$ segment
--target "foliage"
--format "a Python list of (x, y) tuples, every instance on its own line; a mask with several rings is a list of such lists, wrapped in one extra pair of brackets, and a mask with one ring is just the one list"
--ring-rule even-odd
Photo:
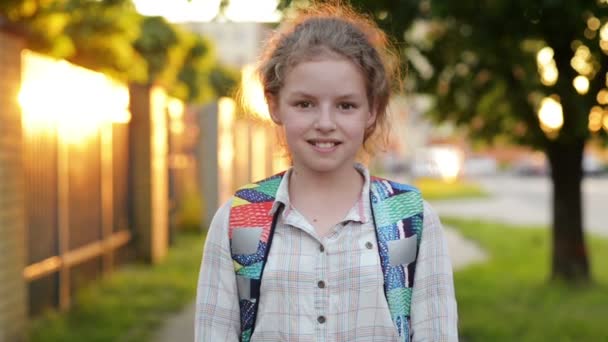
[(221, 65), (217, 65), (211, 72), (209, 76), (211, 84), (214, 89), (216, 94), (220, 96), (234, 97), (234, 93), (236, 88), (240, 82), (240, 74), (235, 70)]
[(133, 43), (133, 48), (147, 60), (147, 69), (148, 81), (157, 79), (170, 62), (170, 53), (171, 49), (175, 49), (179, 42), (177, 33), (174, 27), (161, 17), (146, 17), (142, 20), (141, 27), (141, 33)]
[[(368, 13), (385, 29), (399, 48), (408, 77), (408, 89), (434, 95), (434, 108), (429, 114), (438, 121), (448, 121), (467, 129), (471, 137), (490, 142), (509, 141), (541, 149), (546, 153), (551, 166), (553, 185), (553, 277), (572, 280), (589, 278), (583, 235), (581, 190), (583, 150), (591, 137), (608, 142), (608, 12), (608, 2), (604, 0), (569, 1), (565, 0), (506, 0), (484, 1), (405, 0), (389, 1), (351, 0), (353, 7)], [(556, 103), (551, 111), (541, 121), (540, 108), (549, 99)], [(309, 2), (304, 0), (281, 0), (282, 9), (293, 3)], [(588, 84), (587, 89), (573, 86), (575, 80)]]
[(197, 271), (200, 264), (204, 235), (182, 234), (177, 237), (175, 245), (171, 248), (167, 257), (163, 263), (152, 267), (148, 265), (130, 265), (122, 268), (103, 280), (78, 293), (75, 307), (67, 313), (49, 312), (44, 317), (33, 320), (29, 332), (31, 342), (60, 341), (64, 342), (79, 341), (148, 341), (152, 332), (173, 313), (182, 309), (184, 305), (191, 302), (195, 296)]
[[(589, 138), (588, 116), (592, 107), (598, 105), (596, 96), (601, 89), (607, 89), (608, 49), (601, 49), (600, 31), (608, 21), (608, 2), (591, 0), (582, 1), (548, 0), (543, 1), (505, 0), (480, 2), (475, 0), (453, 1), (411, 0), (385, 1), (351, 0), (352, 6), (370, 14), (391, 37), (400, 50), (407, 66), (410, 89), (430, 93), (436, 96), (436, 105), (432, 115), (440, 121), (449, 121), (466, 126), (473, 136), (490, 141), (500, 136), (508, 136), (515, 142), (541, 148), (551, 139), (541, 129), (536, 113), (542, 97), (553, 94), (558, 96), (564, 109), (564, 125), (557, 139), (569, 140)], [(560, 75), (555, 85), (546, 85), (541, 82), (536, 57), (537, 51), (546, 46), (553, 48), (555, 63)], [(580, 46), (587, 46), (589, 53), (588, 62), (592, 68), (582, 73), (590, 79), (590, 90), (583, 95), (577, 93), (571, 83), (578, 74), (571, 62)], [(308, 1), (282, 0), (279, 7), (284, 9), (293, 3), (297, 4)], [(594, 17), (599, 23), (590, 30), (588, 21)], [(599, 131), (597, 135), (606, 137), (606, 132)]]
[[(201, 103), (225, 94), (238, 80), (237, 74), (218, 64), (210, 43), (199, 36), (184, 30), (167, 22), (163, 17), (144, 17), (137, 13), (131, 0), (10, 0), (0, 3), (0, 20), (3, 16), (9, 23), (26, 33), (28, 48), (58, 58), (63, 58), (87, 68), (105, 73), (119, 80), (144, 84), (154, 84), (164, 86), (172, 96), (185, 100)], [(218, 76), (218, 70), (225, 71)]]
[[(438, 109), (434, 114), (440, 119), (455, 117), (461, 123), (475, 123), (469, 127), (475, 135), (490, 140), (498, 134), (507, 135), (517, 142), (543, 148), (552, 140), (558, 140), (565, 144), (589, 138), (588, 119), (592, 107), (598, 105), (597, 94), (606, 87), (606, 73), (608, 69), (608, 50), (602, 51), (599, 30), (607, 23), (606, 8), (593, 1), (555, 1), (531, 2), (523, 1), (497, 1), (480, 4), (474, 1), (460, 2), (457, 6), (443, 2), (433, 2), (434, 14), (445, 20), (437, 29), (441, 31), (428, 54), (433, 65), (444, 65), (434, 75), (432, 84), (437, 85)], [(557, 136), (544, 132), (536, 114), (542, 98), (553, 94), (560, 100), (564, 113), (564, 124)], [(544, 47), (550, 47), (553, 51), (552, 62), (559, 74), (556, 83), (542, 81), (542, 66), (537, 63), (536, 54)], [(589, 92), (579, 95), (572, 85), (574, 78), (579, 75), (587, 77), (590, 81)], [(588, 54), (582, 64), (590, 66), (588, 70), (576, 66), (575, 56), (585, 50)], [(599, 22), (594, 31), (589, 28), (589, 23), (593, 18)]]
[(188, 87), (184, 89), (184, 98), (190, 101), (197, 101), (210, 96), (214, 91), (209, 79), (209, 75), (212, 69), (208, 60), (210, 44), (201, 37), (193, 37), (189, 43), (189, 48), (184, 56), (184, 61), (181, 67), (178, 71), (177, 77), (180, 82)]
[(443, 223), (460, 231), (466, 237), (476, 241), (490, 254), (490, 259), (485, 263), (471, 266), (455, 273), (455, 284), (459, 315), (459, 329), (461, 340), (475, 341), (603, 341), (606, 337), (605, 319), (608, 309), (608, 243), (607, 239), (591, 238), (590, 248), (594, 256), (592, 265), (596, 282), (584, 287), (559, 283), (548, 283), (549, 274), (546, 261), (550, 253), (551, 245), (549, 230), (538, 227), (516, 226), (469, 220), (442, 218)]

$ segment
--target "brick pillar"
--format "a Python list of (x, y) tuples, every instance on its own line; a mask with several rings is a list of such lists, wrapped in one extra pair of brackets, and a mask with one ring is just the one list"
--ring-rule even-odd
[(138, 257), (152, 263), (160, 262), (166, 254), (168, 247), (169, 228), (168, 213), (168, 163), (167, 159), (168, 147), (166, 107), (166, 96), (161, 89), (137, 85), (130, 85), (130, 109), (132, 117), (129, 127), (130, 133), (130, 158), (129, 167), (131, 223), (135, 233), (135, 240)]
[(25, 215), (24, 184), (22, 162), (22, 137), (21, 114), (17, 101), (18, 92), (20, 87), (21, 71), (21, 41), (15, 37), (0, 32), (0, 80), (0, 341), (22, 341), (24, 334), (24, 329), (27, 317), (27, 295), (26, 284), (22, 275), (25, 267), (26, 258), (25, 241)]

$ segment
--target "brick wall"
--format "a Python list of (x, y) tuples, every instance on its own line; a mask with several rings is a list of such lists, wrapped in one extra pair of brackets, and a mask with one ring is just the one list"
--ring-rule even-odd
[(22, 140), (21, 115), (17, 101), (17, 97), (20, 85), (21, 69), (21, 41), (15, 36), (0, 32), (0, 342), (21, 341), (26, 319), (26, 286), (22, 274), (25, 264), (25, 226), (22, 161)]

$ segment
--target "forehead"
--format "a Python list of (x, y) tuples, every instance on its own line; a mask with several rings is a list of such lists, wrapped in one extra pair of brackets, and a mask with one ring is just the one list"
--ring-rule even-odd
[(365, 77), (360, 67), (348, 59), (340, 57), (333, 57), (323, 56), (302, 61), (289, 68), (285, 74), (283, 86), (281, 92), (287, 94), (300, 92), (314, 94), (327, 94), (346, 93), (356, 95), (365, 95), (367, 84)]

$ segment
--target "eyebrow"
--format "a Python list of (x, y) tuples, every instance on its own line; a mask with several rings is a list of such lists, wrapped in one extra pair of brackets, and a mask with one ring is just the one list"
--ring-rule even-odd
[[(297, 90), (289, 94), (291, 96), (298, 97), (313, 98), (317, 96), (311, 94), (304, 91), (299, 91)], [(340, 95), (336, 98), (341, 99), (346, 99), (355, 98), (359, 96), (358, 94), (354, 93), (346, 93), (341, 95)]]

